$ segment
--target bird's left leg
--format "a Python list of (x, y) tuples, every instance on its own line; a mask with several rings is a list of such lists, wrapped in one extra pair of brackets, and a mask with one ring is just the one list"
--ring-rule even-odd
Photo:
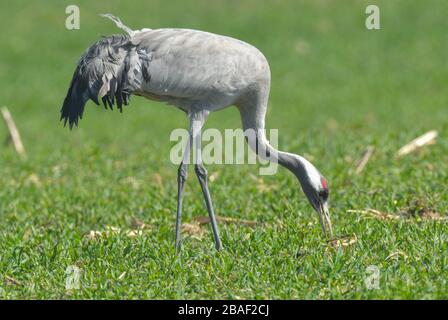
[(208, 111), (201, 111), (191, 117), (192, 123), (192, 131), (194, 156), (195, 172), (198, 178), (204, 197), (212, 228), (214, 236), (215, 246), (217, 250), (221, 250), (222, 246), (219, 235), (219, 232), (213, 206), (211, 197), (208, 186), (208, 174), (206, 169), (203, 165), (202, 161), (201, 148), (201, 130), (206, 119), (208, 115)]
[(187, 170), (189, 161), (190, 153), (192, 136), (191, 123), (190, 125), (189, 136), (186, 147), (184, 153), (182, 161), (178, 169), (178, 188), (177, 203), (176, 226), (176, 238), (175, 243), (176, 253), (180, 253), (181, 243), (181, 219), (182, 211), (183, 193), (184, 187), (187, 177)]

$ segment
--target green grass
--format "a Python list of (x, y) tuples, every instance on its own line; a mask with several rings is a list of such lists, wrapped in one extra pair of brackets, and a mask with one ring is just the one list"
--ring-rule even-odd
[[(350, 209), (372, 208), (393, 214), (416, 206), (448, 216), (448, 129), (446, 85), (448, 79), (446, 1), (376, 1), (381, 10), (381, 31), (367, 31), (364, 26), (366, 1), (184, 1), (146, 1), (118, 2), (75, 1), (81, 8), (81, 30), (65, 30), (65, 7), (74, 1), (1, 2), (0, 65), (1, 105), (7, 105), (19, 127), (29, 157), (21, 161), (9, 145), (0, 145), (0, 297), (5, 298), (148, 298), (270, 298), (275, 299), (448, 298), (448, 223), (419, 218), (385, 221), (346, 212)], [(208, 165), (209, 173), (219, 173), (210, 186), (218, 216), (259, 221), (255, 228), (220, 224), (224, 250), (216, 253), (208, 226), (204, 237), (185, 236), (181, 256), (174, 255), (174, 233), (177, 167), (169, 162), (171, 130), (186, 126), (185, 116), (174, 108), (135, 97), (123, 114), (108, 112), (89, 103), (80, 128), (69, 132), (58, 121), (60, 107), (80, 53), (99, 36), (118, 32), (111, 22), (96, 16), (103, 11), (117, 14), (132, 28), (184, 27), (202, 29), (239, 38), (260, 47), (270, 61), (272, 73), (271, 99), (267, 118), (267, 128), (278, 128), (280, 149), (307, 155), (329, 181), (333, 222), (337, 236), (357, 234), (358, 242), (346, 248), (330, 249), (324, 240), (317, 219), (292, 175), (284, 170), (262, 179), (273, 190), (261, 192), (251, 177), (259, 172), (255, 165)], [(206, 214), (196, 177), (191, 169), (184, 204), (184, 223)], [(129, 238), (124, 232), (100, 240), (88, 240), (84, 235), (92, 230), (104, 230), (108, 225), (128, 230), (134, 217), (151, 226), (141, 237)], [(406, 157), (396, 160), (394, 154), (404, 143), (433, 128), (439, 131), (438, 143)], [(233, 107), (211, 115), (206, 128), (240, 128), (239, 114)], [(66, 291), (66, 268), (74, 264), (81, 269), (81, 289)], [(361, 175), (350, 174), (368, 144), (376, 146), (376, 152)], [(379, 290), (368, 290), (364, 282), (371, 264), (380, 268)], [(0, 140), (6, 138), (6, 129), (0, 123)], [(387, 257), (399, 251), (404, 254)]]

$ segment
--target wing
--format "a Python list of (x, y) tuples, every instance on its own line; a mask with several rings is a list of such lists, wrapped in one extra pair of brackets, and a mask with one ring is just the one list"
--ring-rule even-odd
[(138, 52), (146, 52), (148, 59), (148, 63), (143, 65), (144, 71), (149, 76), (149, 80), (142, 85), (142, 90), (150, 94), (161, 96), (169, 96), (177, 98), (187, 98), (199, 100), (218, 93), (223, 94), (231, 94), (254, 81), (254, 75), (258, 74), (261, 69), (266, 69), (267, 63), (263, 55), (254, 47), (242, 41), (231, 38), (197, 30), (183, 29), (156, 29), (137, 34), (132, 38), (132, 42), (137, 48)]

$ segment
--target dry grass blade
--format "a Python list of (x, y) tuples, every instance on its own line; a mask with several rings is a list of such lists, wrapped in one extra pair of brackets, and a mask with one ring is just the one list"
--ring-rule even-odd
[(426, 145), (433, 144), (434, 144), (438, 135), (438, 133), (436, 130), (432, 130), (418, 137), (407, 144), (401, 148), (400, 149), (397, 153), (397, 157), (400, 157), (408, 154)]
[(121, 229), (116, 227), (108, 226), (107, 226), (105, 230), (102, 231), (98, 230), (92, 230), (85, 235), (86, 238), (91, 240), (96, 239), (108, 237), (110, 236), (119, 234), (121, 231)]
[(407, 208), (404, 210), (402, 210), (395, 214), (388, 213), (379, 211), (374, 209), (356, 210), (347, 210), (348, 213), (359, 213), (374, 218), (381, 220), (389, 221), (394, 220), (399, 220), (401, 219), (411, 221), (416, 219), (427, 220), (444, 221), (448, 221), (448, 217), (444, 216), (439, 216), (441, 215), (436, 212), (431, 211), (425, 208), (423, 209)]
[(199, 223), (183, 223), (181, 227), (181, 231), (189, 235), (200, 239), (204, 233), (205, 231), (200, 227)]
[(408, 255), (406, 255), (403, 251), (399, 250), (397, 251), (392, 253), (385, 258), (385, 261), (387, 261), (394, 258), (396, 259), (401, 256), (406, 260), (409, 258)]
[(422, 217), (424, 219), (440, 221), (448, 221), (448, 217), (446, 216), (441, 216), (436, 212), (423, 212)]
[[(225, 217), (216, 217), (216, 221), (226, 224), (237, 224), (244, 225), (252, 227), (256, 226), (259, 223), (256, 221), (240, 219)], [(195, 221), (200, 225), (206, 224), (210, 222), (210, 218), (205, 216), (203, 216), (195, 218)]]
[(373, 209), (366, 209), (364, 210), (347, 210), (347, 212), (352, 213), (360, 213), (375, 218), (382, 220), (396, 220), (400, 219), (400, 216), (387, 213), (383, 212)]
[(4, 278), (5, 284), (9, 285), (13, 285), (20, 286), (22, 285), (21, 282), (12, 277), (5, 275)]
[(143, 234), (143, 230), (139, 229), (141, 230), (130, 230), (126, 231), (125, 235), (131, 238), (138, 237), (138, 236), (142, 236)]
[(332, 239), (327, 241), (329, 245), (330, 245), (335, 248), (346, 247), (350, 246), (358, 242), (356, 241), (358, 240), (356, 234), (352, 234), (352, 235), (345, 236), (337, 238)]
[(133, 238), (140, 236), (141, 236), (146, 232), (148, 231), (149, 227), (148, 225), (143, 224), (133, 229), (127, 230), (123, 230), (117, 227), (109, 226), (106, 227), (105, 230), (92, 230), (85, 234), (84, 237), (90, 240), (93, 240), (115, 236), (122, 234), (128, 237)]
[(135, 217), (134, 216), (131, 220), (131, 228), (133, 229), (137, 229), (141, 230), (146, 229), (150, 229), (152, 225), (144, 223), (143, 221)]
[(374, 146), (367, 146), (367, 147), (362, 157), (358, 162), (356, 166), (355, 172), (356, 174), (360, 174), (363, 170), (371, 157), (375, 149)]
[(15, 124), (9, 111), (6, 107), (2, 107), (1, 109), (1, 113), (5, 123), (9, 131), (10, 137), (16, 151), (19, 155), (23, 157), (26, 156), (25, 148), (24, 147), (18, 130)]

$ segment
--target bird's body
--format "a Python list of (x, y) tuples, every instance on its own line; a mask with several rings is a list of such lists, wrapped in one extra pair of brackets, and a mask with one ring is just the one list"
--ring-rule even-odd
[(244, 42), (231, 38), (197, 30), (183, 29), (159, 29), (138, 33), (132, 38), (132, 43), (136, 45), (137, 50), (143, 50), (148, 53), (150, 60), (147, 65), (150, 81), (144, 83), (135, 93), (152, 99), (164, 101), (174, 105), (187, 112), (196, 106), (212, 111), (218, 110), (233, 105), (238, 105), (239, 100), (262, 85), (269, 89), (270, 75), (268, 62), (262, 53), (254, 47)]
[[(112, 108), (115, 103), (121, 111), (123, 104), (128, 105), (130, 95), (142, 96), (152, 100), (162, 101), (175, 106), (186, 112), (190, 122), (190, 139), (178, 172), (178, 201), (176, 227), (176, 248), (180, 249), (180, 224), (182, 208), (183, 187), (187, 176), (187, 165), (191, 149), (194, 144), (200, 149), (200, 137), (201, 129), (210, 112), (234, 105), (239, 109), (244, 131), (252, 130), (255, 134), (255, 139), (247, 139), (250, 146), (260, 156), (277, 162), (295, 174), (314, 209), (319, 213), (323, 229), (331, 232), (331, 224), (327, 207), (328, 190), (326, 181), (312, 164), (301, 156), (276, 150), (267, 141), (264, 134), (266, 113), (270, 87), (270, 74), (269, 65), (263, 54), (255, 47), (242, 41), (228, 37), (191, 29), (145, 29), (134, 31), (123, 25), (121, 21), (111, 15), (105, 15), (126, 31), (128, 35), (116, 35), (103, 38), (89, 47), (79, 61), (61, 111), (61, 118), (72, 127), (82, 117), (85, 104), (89, 98), (99, 105), (98, 97), (102, 99), (104, 106)], [(200, 157), (194, 167), (199, 180), (211, 221), (217, 249), (221, 247), (216, 221), (207, 182), (207, 174)]]

